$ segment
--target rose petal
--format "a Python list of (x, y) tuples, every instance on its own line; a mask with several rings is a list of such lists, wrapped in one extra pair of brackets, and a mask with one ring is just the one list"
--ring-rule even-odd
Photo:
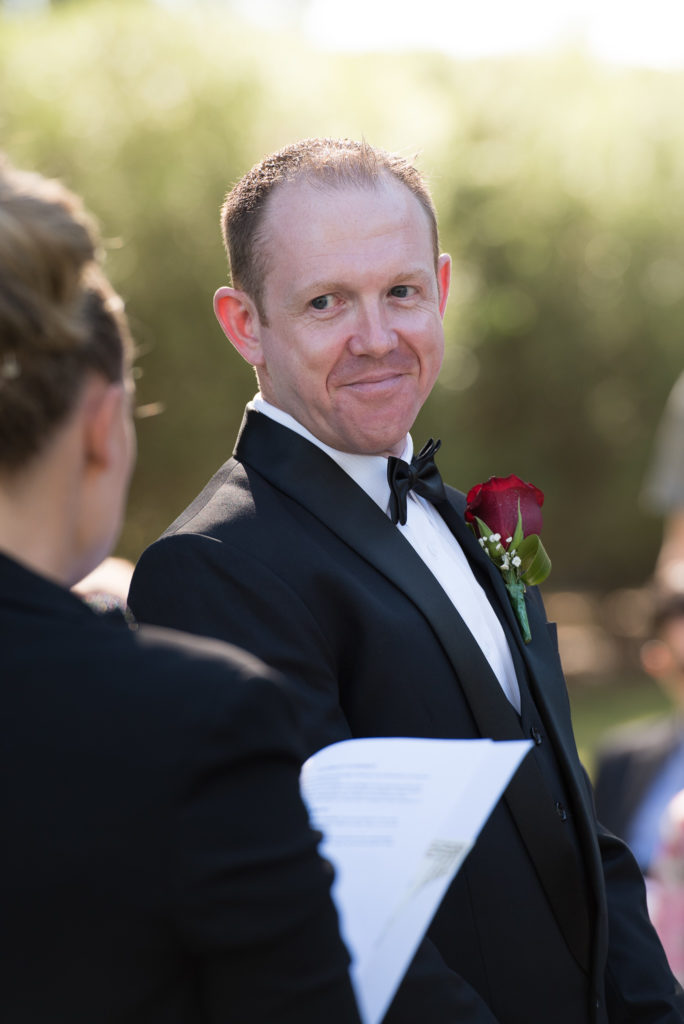
[(485, 483), (476, 485), (468, 492), (465, 517), (467, 522), (473, 523), (476, 517), (484, 521), (493, 532), (499, 533), (506, 538), (514, 534), (517, 523), (519, 508), (522, 518), (523, 536), (540, 533), (542, 526), (542, 516), (540, 510), (544, 500), (544, 494), (533, 485), (525, 482), (514, 474), (504, 478), (492, 477)]

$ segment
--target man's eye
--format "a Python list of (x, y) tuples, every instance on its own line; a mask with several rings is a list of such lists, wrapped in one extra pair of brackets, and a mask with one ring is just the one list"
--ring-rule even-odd
[(390, 293), (393, 297), (402, 298), (407, 298), (412, 294), (413, 290), (411, 286), (405, 285), (398, 285), (391, 288)]
[(312, 307), (317, 310), (326, 310), (332, 307), (334, 298), (332, 294), (327, 294), (314, 298), (311, 302)]

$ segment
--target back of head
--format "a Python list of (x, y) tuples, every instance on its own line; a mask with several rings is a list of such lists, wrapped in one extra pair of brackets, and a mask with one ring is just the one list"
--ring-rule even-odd
[(87, 371), (97, 371), (110, 382), (123, 380), (129, 368), (132, 348), (122, 304), (101, 270), (97, 231), (79, 199), (58, 182), (16, 169), (0, 156), (0, 473), (19, 470), (38, 454), (75, 405)]
[(653, 600), (652, 623), (652, 632), (655, 637), (661, 635), (666, 628), (673, 623), (684, 622), (684, 592), (659, 589), (654, 593)]
[(439, 246), (436, 214), (428, 188), (422, 176), (412, 163), (399, 155), (350, 139), (312, 138), (298, 141), (265, 158), (253, 167), (229, 192), (222, 207), (221, 222), (233, 286), (251, 296), (263, 320), (263, 302), (264, 280), (268, 269), (264, 241), (264, 217), (270, 196), (278, 186), (300, 180), (320, 188), (373, 187), (383, 178), (390, 176), (406, 186), (417, 198), (427, 215), (433, 239), (435, 267), (439, 256)]
[(642, 646), (640, 651), (642, 667), (669, 695), (677, 707), (684, 707), (684, 592), (659, 589), (652, 594), (653, 604), (651, 619), (651, 636)]

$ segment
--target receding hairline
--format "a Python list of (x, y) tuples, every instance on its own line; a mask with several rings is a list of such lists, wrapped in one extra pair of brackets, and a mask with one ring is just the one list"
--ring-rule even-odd
[(264, 250), (267, 243), (265, 226), (273, 197), (286, 187), (304, 183), (317, 190), (334, 192), (352, 188), (372, 190), (382, 182), (396, 181), (410, 192), (425, 212), (431, 237), (436, 272), (439, 260), (439, 243), (436, 211), (427, 181), (413, 162), (397, 154), (354, 140), (321, 138), (302, 140), (264, 158), (236, 183), (226, 197), (221, 210), (221, 225), (233, 285), (249, 294), (261, 312), (265, 276), (268, 271)]

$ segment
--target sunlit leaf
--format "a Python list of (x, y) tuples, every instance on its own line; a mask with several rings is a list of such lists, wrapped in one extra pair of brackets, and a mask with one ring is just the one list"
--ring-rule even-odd
[(518, 555), (521, 560), (520, 574), (524, 582), (530, 585), (537, 585), (543, 582), (548, 576), (551, 570), (551, 562), (538, 535), (530, 535), (521, 542), (517, 550)]

